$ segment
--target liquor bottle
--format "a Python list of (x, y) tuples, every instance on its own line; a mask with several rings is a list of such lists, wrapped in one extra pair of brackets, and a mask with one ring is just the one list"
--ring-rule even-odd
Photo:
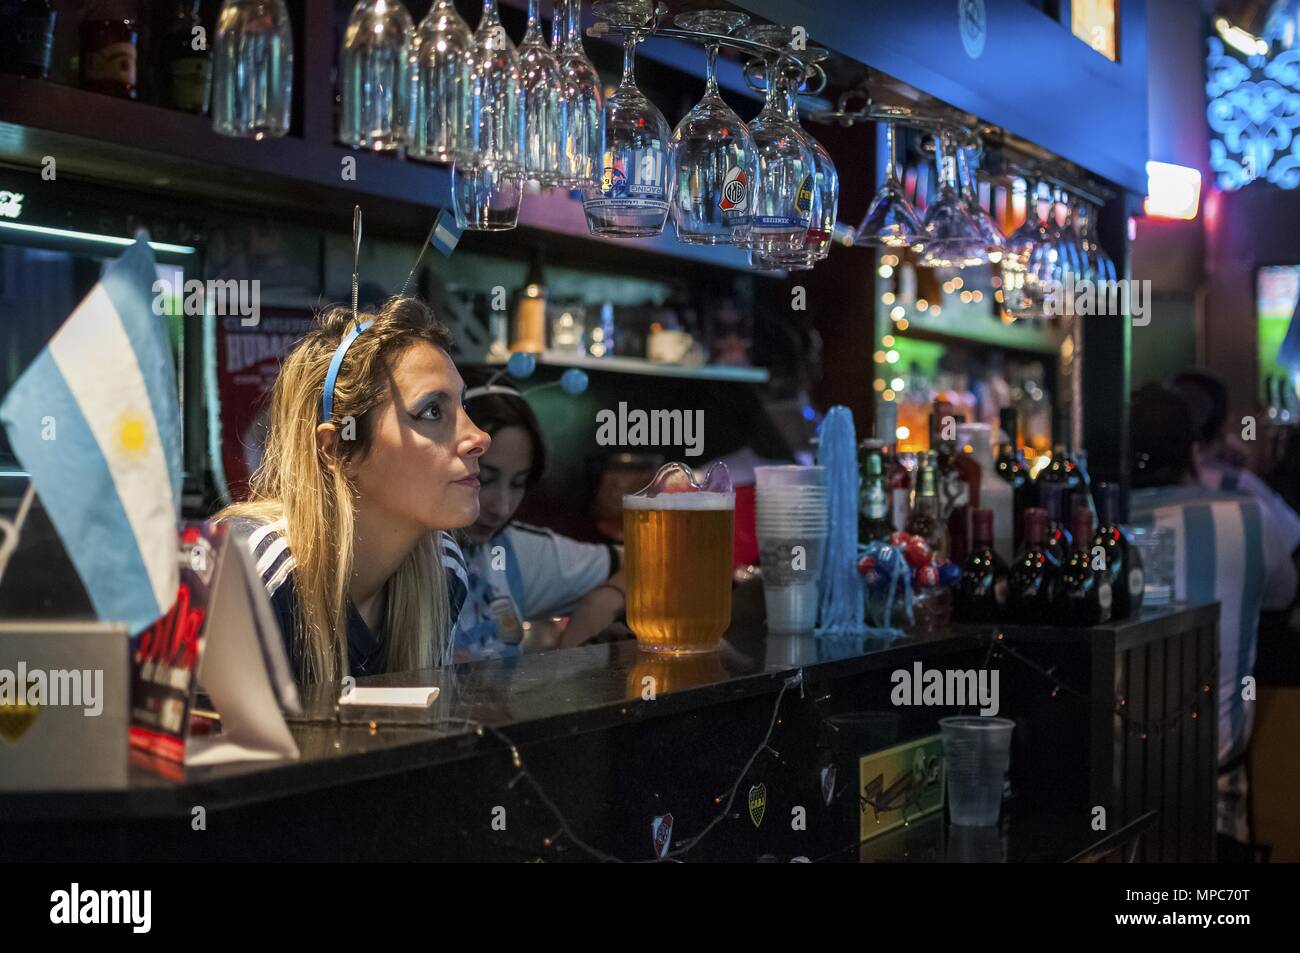
[(534, 252), (524, 287), (518, 290), (510, 343), (511, 350), (538, 353), (546, 348), (546, 314), (547, 292), (542, 265), (542, 254), (539, 250)]
[(969, 547), (968, 515), (970, 506), (978, 504), (979, 469), (977, 464), (957, 452), (957, 431), (962, 418), (954, 414), (951, 401), (936, 399), (930, 421), (930, 445), (936, 461), (940, 519), (946, 524), (949, 548), (952, 560), (959, 562), (964, 558)]
[(1092, 543), (1093, 529), (1091, 510), (1080, 505), (1073, 510), (1072, 529), (1076, 544), (1069, 558), (1062, 568), (1057, 597), (1057, 622), (1064, 625), (1091, 626), (1109, 622), (1112, 616), (1113, 590), (1110, 574), (1106, 567), (1104, 555), (1099, 551), (1094, 555)]
[(1000, 444), (997, 461), (997, 472), (1003, 481), (1010, 485), (1013, 495), (1012, 502), (1014, 515), (1011, 535), (1013, 548), (1020, 546), (1023, 540), (1023, 509), (1028, 506), (1032, 486), (1023, 455), (1019, 448), (1018, 427), (1018, 415), (1014, 406), (1000, 410), (1001, 427), (1005, 434), (1005, 442)]
[(1048, 526), (1046, 540), (1047, 551), (1058, 567), (1068, 561), (1073, 546), (1073, 538), (1069, 528), (1068, 517), (1071, 496), (1069, 490), (1064, 484), (1054, 483), (1043, 483), (1037, 486), (1038, 506), (1047, 512)]
[(886, 540), (894, 530), (889, 518), (889, 503), (884, 474), (884, 442), (876, 440), (863, 441), (864, 462), (859, 517), (859, 545), (878, 540)]
[(14, 73), (27, 79), (47, 79), (53, 42), (56, 13), (50, 0), (17, 0), (3, 4), (0, 9), (9, 24), (0, 31), (0, 71)]
[[(885, 459), (886, 486), (889, 502), (889, 522), (896, 527), (905, 527), (909, 519), (913, 484), (913, 473), (904, 454), (900, 453), (895, 443)], [(913, 456), (911, 460), (914, 467), (916, 462)]]
[(81, 23), (80, 85), (83, 89), (127, 99), (136, 99), (138, 95), (138, 60), (139, 26), (134, 10), (134, 5), (126, 0), (99, 0), (88, 7)]
[(163, 91), (162, 104), (168, 107), (192, 113), (204, 113), (208, 107), (211, 65), (205, 34), (195, 31), (204, 27), (201, 17), (201, 0), (173, 0), (166, 25), (162, 31), (159, 88)]
[(1119, 524), (1119, 486), (1112, 483), (1099, 483), (1096, 488), (1096, 501), (1099, 514), (1099, 525), (1093, 539), (1093, 545), (1102, 547), (1111, 579), (1113, 600), (1112, 620), (1120, 621), (1137, 615), (1141, 605), (1144, 589), (1144, 571), (1139, 553)]
[(1047, 531), (1047, 512), (1039, 507), (1026, 508), (1024, 516), (1026, 538), (1024, 548), (1009, 568), (1007, 594), (1007, 616), (1015, 623), (1038, 624), (1049, 623), (1052, 619), (1058, 581), (1058, 568), (1046, 549)]
[(971, 509), (981, 507), (992, 511), (996, 533), (993, 544), (994, 549), (1005, 561), (1013, 558), (1017, 549), (1012, 534), (1014, 515), (1014, 494), (1012, 488), (997, 476), (993, 452), (993, 427), (983, 423), (959, 424), (958, 434), (962, 458), (975, 464), (977, 470), (971, 492)]
[(937, 468), (934, 451), (924, 454), (917, 480), (917, 489), (912, 514), (905, 527), (906, 533), (924, 538), (928, 544), (935, 558), (941, 560), (948, 558), (949, 544), (945, 522), (941, 517), (938, 493)]
[(1066, 405), (1057, 409), (1055, 423), (1053, 429), (1054, 445), (1050, 464), (1039, 474), (1038, 482), (1056, 483), (1065, 485), (1071, 493), (1081, 489), (1086, 489), (1083, 484), (1083, 477), (1072, 454), (1072, 441), (1070, 431), (1070, 407)]
[(995, 520), (993, 512), (986, 508), (974, 508), (972, 512), (972, 548), (961, 566), (961, 575), (956, 598), (958, 617), (962, 622), (982, 623), (1003, 621), (1008, 587), (1008, 566), (996, 552), (993, 545)]

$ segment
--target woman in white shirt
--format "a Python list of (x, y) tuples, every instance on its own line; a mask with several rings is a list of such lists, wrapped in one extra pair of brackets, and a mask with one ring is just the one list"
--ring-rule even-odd
[[(527, 490), (539, 481), (545, 466), (546, 446), (540, 427), (525, 398), (513, 387), (498, 385), (471, 387), (465, 394), (465, 407), (476, 426), (492, 436), (491, 446), (480, 459), (479, 518), (464, 531), (468, 541), (465, 551), (469, 569), (469, 592), (455, 628), (456, 650), (461, 657), (512, 653), (520, 650), (578, 646), (597, 635), (621, 615), (625, 606), (620, 546), (579, 542), (544, 528), (519, 522), (513, 518)], [(565, 615), (570, 616), (562, 634), (555, 638), (548, 625), (530, 626), (534, 633), (525, 643), (523, 622)]]

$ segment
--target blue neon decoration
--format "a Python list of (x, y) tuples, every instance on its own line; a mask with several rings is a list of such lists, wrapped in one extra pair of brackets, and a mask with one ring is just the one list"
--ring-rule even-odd
[(1237, 190), (1259, 178), (1286, 190), (1300, 187), (1300, 49), (1285, 50), (1271, 56), (1243, 56), (1227, 49), (1219, 37), (1210, 37), (1207, 59), (1207, 116), (1211, 132), (1210, 148), (1211, 166), (1222, 190)]

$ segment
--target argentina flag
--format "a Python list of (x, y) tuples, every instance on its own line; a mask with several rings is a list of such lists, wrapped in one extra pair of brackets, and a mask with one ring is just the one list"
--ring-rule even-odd
[(85, 587), (101, 620), (127, 622), (134, 636), (171, 608), (178, 590), (177, 523), (181, 484), (180, 420), (175, 373), (163, 318), (153, 312), (154, 257), (143, 235), (112, 264), (16, 382), (0, 407), (0, 421)]

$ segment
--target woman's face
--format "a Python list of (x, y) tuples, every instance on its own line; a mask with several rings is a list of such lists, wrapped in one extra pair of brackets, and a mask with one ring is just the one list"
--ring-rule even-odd
[(463, 381), (450, 357), (441, 349), (423, 341), (411, 345), (390, 365), (387, 385), (388, 397), (372, 414), (371, 443), (365, 454), (349, 463), (348, 470), (360, 498), (360, 509), (368, 518), (400, 526), (415, 525), (429, 531), (463, 528), (479, 517), (479, 461), (492, 440), (472, 423), (462, 405)]
[(499, 429), (492, 437), (490, 446), (480, 459), (481, 482), (479, 517), (466, 532), (473, 544), (486, 543), (505, 527), (522, 501), (528, 477), (533, 465), (533, 448), (531, 438), (527, 430), (520, 426), (510, 426)]

